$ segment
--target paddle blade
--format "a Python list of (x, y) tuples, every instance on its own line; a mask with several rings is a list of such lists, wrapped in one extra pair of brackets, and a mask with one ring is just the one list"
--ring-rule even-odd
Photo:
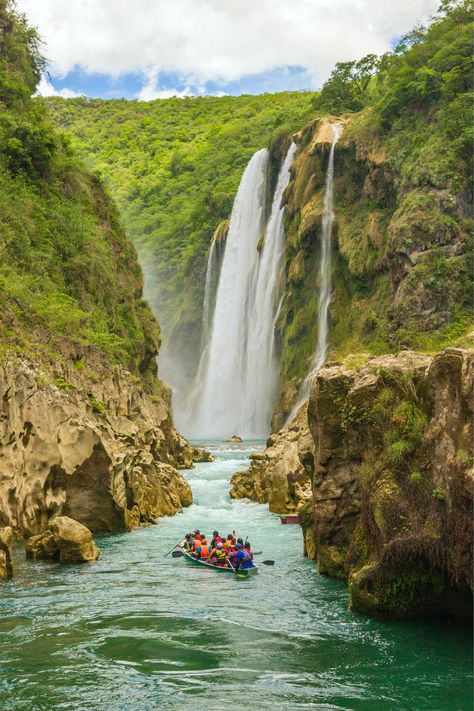
[(185, 555), (183, 551), (173, 551), (171, 555), (172, 555), (173, 558), (179, 558)]
[(274, 560), (264, 560), (266, 561), (261, 561), (261, 562), (263, 565), (272, 566), (276, 563), (275, 562)]

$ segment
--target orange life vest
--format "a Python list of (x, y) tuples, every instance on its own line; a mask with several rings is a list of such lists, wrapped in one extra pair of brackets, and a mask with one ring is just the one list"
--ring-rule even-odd
[(200, 546), (199, 557), (202, 558), (208, 558), (209, 556), (209, 547), (206, 545), (202, 545)]

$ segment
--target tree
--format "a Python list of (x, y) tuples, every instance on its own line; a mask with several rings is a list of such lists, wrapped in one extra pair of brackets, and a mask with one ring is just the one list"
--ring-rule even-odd
[(41, 54), (41, 41), (36, 29), (29, 27), (25, 16), (17, 12), (14, 0), (0, 0), (0, 100), (6, 107), (17, 106), (27, 103), (36, 88), (45, 69), (46, 63), (44, 58)]
[(371, 79), (377, 72), (379, 65), (379, 58), (374, 54), (369, 54), (357, 61), (338, 62), (328, 81), (324, 84), (320, 94), (315, 101), (315, 106), (319, 109), (338, 114), (348, 111), (359, 111), (366, 105), (369, 97), (368, 92)]

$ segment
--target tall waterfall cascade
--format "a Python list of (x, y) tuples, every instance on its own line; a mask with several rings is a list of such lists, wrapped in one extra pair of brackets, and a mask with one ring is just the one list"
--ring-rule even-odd
[(288, 418), (287, 425), (293, 419), (309, 396), (312, 379), (316, 372), (323, 364), (327, 356), (329, 324), (328, 315), (332, 294), (332, 287), (331, 272), (332, 268), (331, 249), (331, 243), (332, 229), (335, 217), (333, 208), (334, 159), (336, 145), (341, 133), (341, 126), (337, 124), (331, 124), (333, 138), (329, 155), (326, 177), (326, 182), (323, 209), (321, 239), (321, 254), (319, 266), (318, 324), (318, 335), (316, 349), (313, 357), (310, 371), (303, 382), (300, 389), (299, 398)]
[[(236, 434), (246, 439), (261, 438), (268, 434), (279, 387), (279, 367), (275, 352), (275, 322), (284, 292), (284, 254), (285, 244), (282, 199), (290, 178), (290, 166), (297, 146), (292, 143), (281, 168), (275, 190), (269, 219), (265, 224), (265, 196), (269, 153), (263, 149), (254, 154), (245, 170), (234, 202), (217, 289), (209, 341), (204, 349), (187, 413), (176, 413), (176, 423), (188, 437), (203, 438), (224, 438)], [(211, 317), (211, 282), (213, 250), (211, 245), (208, 261), (204, 302), (204, 319), (209, 322)]]

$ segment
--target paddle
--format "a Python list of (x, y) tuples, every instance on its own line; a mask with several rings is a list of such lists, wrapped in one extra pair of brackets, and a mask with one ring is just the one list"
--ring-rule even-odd
[(229, 558), (227, 556), (226, 558), (227, 562), (228, 562), (230, 567), (231, 567), (235, 574), (236, 572), (236, 571)]
[(274, 560), (264, 560), (266, 561), (261, 561), (261, 562), (263, 565), (272, 566), (276, 563), (275, 562)]
[(167, 557), (176, 547), (180, 545), (180, 542), (179, 542), (173, 546), (174, 547), (163, 556), (166, 557)]
[(184, 556), (185, 555), (183, 551), (173, 551), (172, 553), (172, 557), (175, 558), (179, 558)]

